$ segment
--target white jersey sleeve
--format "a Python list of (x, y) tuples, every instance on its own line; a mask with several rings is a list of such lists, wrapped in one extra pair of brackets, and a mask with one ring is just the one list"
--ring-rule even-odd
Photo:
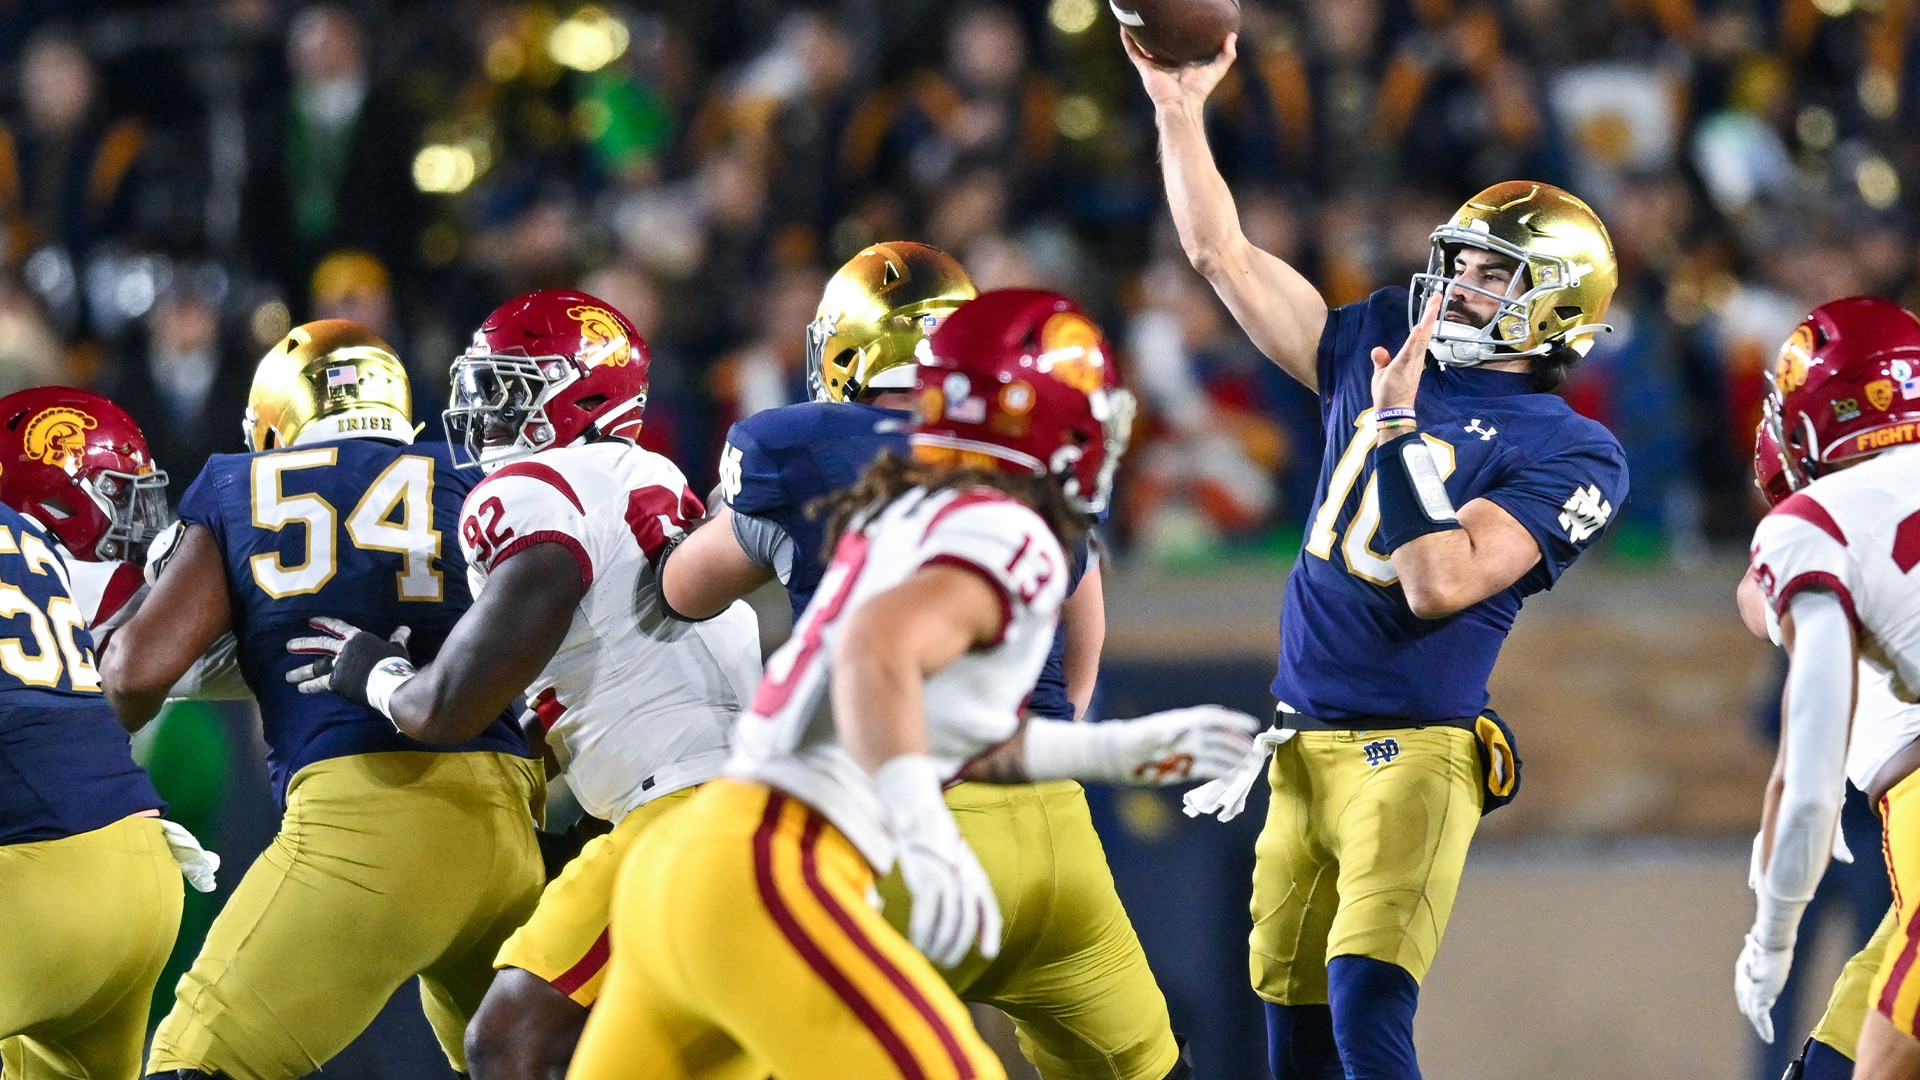
[(972, 570), (993, 587), (1001, 602), (1001, 628), (995, 643), (1005, 639), (1009, 627), (1019, 620), (1047, 620), (1057, 613), (1066, 596), (1069, 573), (1061, 547), (1041, 518), (1027, 507), (1001, 496), (969, 493), (955, 499), (935, 513), (917, 550), (918, 565), (949, 565)]
[(470, 492), (461, 511), (460, 540), (478, 596), (480, 584), (504, 561), (538, 543), (556, 542), (569, 551), (579, 565), (583, 588), (591, 588), (596, 572), (592, 531), (585, 506), (571, 481), (562, 472), (540, 461), (522, 461), (503, 467), (486, 478)]
[(1859, 583), (1845, 534), (1828, 508), (1804, 491), (1785, 499), (1758, 525), (1752, 545), (1752, 568), (1756, 580), (1776, 616), (1785, 613), (1792, 596), (1806, 588), (1820, 588), (1834, 592), (1853, 621), (1859, 625), (1854, 595)]

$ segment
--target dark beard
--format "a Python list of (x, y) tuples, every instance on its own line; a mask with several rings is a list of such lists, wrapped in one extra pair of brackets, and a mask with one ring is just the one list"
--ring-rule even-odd
[(1456, 316), (1458, 321), (1477, 329), (1484, 329), (1491, 320), (1491, 316), (1482, 317), (1474, 313), (1457, 300), (1448, 303), (1442, 316)]

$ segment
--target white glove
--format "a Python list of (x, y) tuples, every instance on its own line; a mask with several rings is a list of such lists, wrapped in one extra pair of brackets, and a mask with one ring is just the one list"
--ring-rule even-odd
[(189, 885), (200, 893), (211, 893), (216, 888), (216, 873), (222, 861), (216, 853), (204, 849), (190, 831), (176, 822), (162, 819), (160, 824), (170, 851)]
[(1231, 770), (1219, 778), (1188, 791), (1183, 798), (1183, 812), (1188, 816), (1216, 815), (1221, 822), (1230, 821), (1241, 813), (1252, 788), (1264, 771), (1266, 760), (1274, 748), (1290, 740), (1298, 731), (1290, 728), (1270, 728), (1254, 737), (1251, 748)]
[(1216, 705), (1203, 705), (1165, 711), (1135, 719), (1088, 723), (1035, 719), (1027, 721), (1024, 740), (1026, 773), (1034, 780), (1069, 778), (1120, 783), (1167, 785), (1224, 776), (1240, 762), (1252, 747), (1251, 735), (1262, 725), (1255, 717)]
[(1770, 1012), (1787, 980), (1791, 966), (1793, 949), (1791, 943), (1783, 948), (1768, 948), (1750, 931), (1736, 963), (1734, 990), (1738, 1006), (1763, 1041), (1770, 1044), (1775, 1040)]
[(902, 878), (912, 901), (908, 940), (938, 966), (951, 969), (960, 963), (977, 941), (981, 956), (991, 959), (999, 952), (1003, 921), (990, 883), (971, 848), (965, 843), (943, 798), (939, 773), (931, 758), (923, 754), (903, 754), (888, 761), (873, 775), (876, 787), (892, 818)]
[(178, 548), (184, 536), (185, 522), (176, 520), (158, 532), (149, 544), (144, 567), (144, 576), (148, 585), (153, 585)]

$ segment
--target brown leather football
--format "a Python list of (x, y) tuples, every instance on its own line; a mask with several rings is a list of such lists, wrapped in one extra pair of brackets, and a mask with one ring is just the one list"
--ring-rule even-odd
[(1238, 0), (1109, 0), (1110, 9), (1136, 43), (1155, 61), (1168, 66), (1209, 61), (1218, 56), (1228, 35), (1239, 30), (1241, 15)]

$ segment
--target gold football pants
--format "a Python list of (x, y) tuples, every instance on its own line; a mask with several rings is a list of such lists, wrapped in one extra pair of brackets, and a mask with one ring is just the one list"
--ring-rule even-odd
[(1867, 944), (1846, 963), (1832, 990), (1826, 1010), (1811, 1032), (1812, 1039), (1830, 1047), (1851, 1060), (1857, 1060), (1857, 1046), (1868, 1005), (1869, 988), (1880, 968), (1897, 925), (1897, 908), (1890, 908)]
[(183, 879), (155, 817), (132, 816), (97, 830), (50, 841), (0, 846), (0, 1070), (8, 1080), (129, 1080), (140, 1075), (141, 1054), (154, 987), (174, 944), (182, 911)]
[(893, 1078), (1004, 1080), (1004, 1070), (974, 1029), (964, 1007), (927, 961), (870, 906), (871, 868), (849, 841), (817, 812), (786, 794), (760, 784), (719, 778), (639, 837), (623, 865), (612, 903), (612, 961), (568, 1074), (572, 1080), (764, 1080), (883, 1080)]
[(425, 1013), (455, 1070), (464, 1070), (463, 1031), (493, 978), (492, 961), (502, 942), (534, 909), (544, 880), (531, 810), (544, 802), (544, 776), (534, 760), (490, 752), (390, 752), (334, 758), (305, 767), (291, 780), (281, 832), (249, 869), (211, 929), (198, 958), (178, 984), (176, 1003), (157, 1031), (148, 1072), (196, 1069), (240, 1080), (292, 1080), (316, 1071), (361, 1033), (400, 985), (417, 975)]
[(508, 938), (494, 961), (495, 968), (520, 968), (542, 978), (580, 1005), (591, 1008), (599, 996), (609, 955), (608, 918), (612, 891), (620, 865), (636, 839), (664, 814), (690, 800), (697, 788), (685, 788), (657, 798), (629, 812), (611, 832), (591, 839), (546, 887), (531, 918)]
[(1327, 1003), (1327, 961), (1341, 955), (1365, 956), (1399, 966), (1421, 981), (1430, 969), (1454, 902), (1469, 845), (1480, 818), (1484, 786), (1474, 734), (1458, 727), (1431, 727), (1358, 732), (1304, 731), (1275, 749), (1269, 770), (1273, 795), (1257, 845), (1251, 909), (1250, 971), (1253, 988), (1267, 1002), (1289, 1005)]
[(1880, 801), (1885, 854), (1893, 891), (1895, 923), (1880, 964), (1868, 988), (1867, 1005), (1885, 1015), (1899, 1031), (1911, 1037), (1920, 1037), (1916, 1029), (1916, 1012), (1920, 1012), (1920, 974), (1915, 971), (1916, 950), (1920, 950), (1920, 770), (1899, 781)]
[[(941, 974), (963, 1000), (995, 1006), (1013, 1019), (1023, 1052), (1046, 1080), (1160, 1080), (1176, 1065), (1179, 1053), (1164, 999), (1117, 892), (1081, 786), (1072, 780), (1029, 785), (958, 784), (945, 794), (961, 832), (993, 884), (1005, 925), (1000, 954), (990, 963), (973, 951), (959, 967)], [(912, 904), (897, 869), (878, 884), (887, 921), (904, 935)]]

